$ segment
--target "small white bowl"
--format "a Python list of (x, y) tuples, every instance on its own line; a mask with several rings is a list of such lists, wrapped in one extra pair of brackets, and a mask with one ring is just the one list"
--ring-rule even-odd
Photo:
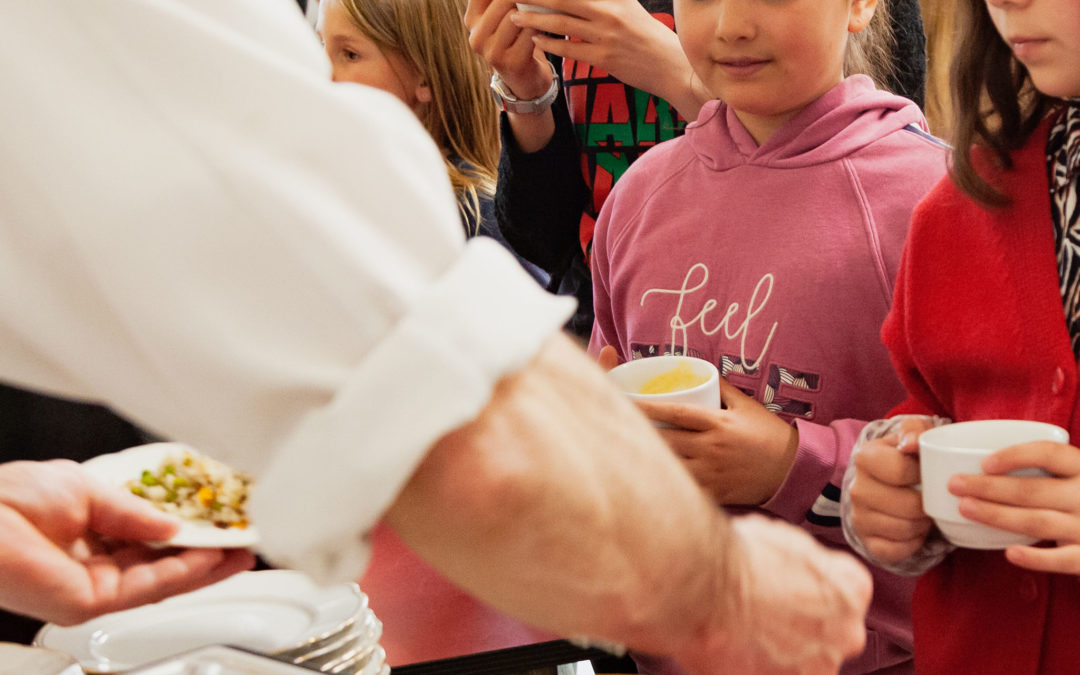
[[(1070, 440), (1067, 431), (1054, 425), (1034, 421), (1014, 420), (983, 420), (949, 424), (923, 432), (919, 437), (920, 455), (921, 488), (924, 513), (931, 517), (946, 539), (957, 546), (975, 549), (1002, 549), (1012, 545), (1031, 545), (1039, 539), (991, 527), (969, 520), (959, 513), (959, 499), (947, 491), (947, 483), (951, 476), (957, 474), (982, 474), (981, 463), (988, 456), (1004, 448), (1023, 443), (1042, 440), (1066, 443)], [(1048, 475), (1042, 469), (1033, 467), (1010, 472), (1012, 476), (1033, 477)]]
[[(630, 360), (613, 368), (608, 374), (618, 388), (633, 400), (682, 403), (688, 403), (715, 408), (720, 408), (719, 373), (717, 367), (710, 362), (700, 358), (677, 355), (667, 355)], [(694, 373), (708, 378), (705, 382), (690, 388), (659, 394), (646, 394), (638, 393), (646, 382), (656, 376), (671, 371), (683, 363), (688, 364)]]

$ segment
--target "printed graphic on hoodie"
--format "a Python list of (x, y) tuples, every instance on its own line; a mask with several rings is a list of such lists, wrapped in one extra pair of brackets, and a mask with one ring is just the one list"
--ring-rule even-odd
[[(583, 248), (587, 251), (593, 234), (596, 218), (613, 185), (640, 155), (657, 144), (681, 134), (687, 123), (669, 103), (643, 91), (627, 87), (603, 70), (582, 62), (566, 59), (563, 63), (563, 77), (570, 113), (583, 149), (582, 168), (584, 179), (592, 193), (592, 201), (587, 204), (580, 225), (580, 235)], [(646, 0), (640, 3), (657, 19), (673, 30), (674, 24), (671, 1)]]
[(671, 331), (670, 340), (657, 343), (632, 343), (631, 348), (632, 359), (659, 355), (682, 354), (709, 359), (702, 351), (694, 347), (695, 343), (702, 345), (708, 340), (717, 339), (736, 353), (723, 352), (716, 364), (723, 377), (775, 413), (789, 420), (796, 418), (811, 420), (815, 418), (813, 402), (800, 394), (820, 392), (820, 375), (783, 366), (769, 360), (769, 347), (779, 326), (779, 321), (762, 321), (759, 316), (767, 307), (774, 288), (774, 274), (763, 274), (748, 298), (722, 298), (710, 296), (709, 267), (701, 262), (691, 265), (679, 286), (672, 288), (657, 287), (646, 289), (641, 295), (639, 304), (644, 310), (663, 314)]

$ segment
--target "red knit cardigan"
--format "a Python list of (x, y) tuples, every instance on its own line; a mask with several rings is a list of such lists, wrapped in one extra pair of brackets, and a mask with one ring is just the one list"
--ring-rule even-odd
[[(1075, 444), (1080, 438), (1077, 389), (1077, 368), (1064, 318), (1050, 209), (1045, 146), (1050, 125), (1044, 124), (1015, 156), (1012, 170), (997, 169), (985, 155), (977, 158), (977, 168), (1010, 196), (1011, 205), (1001, 210), (984, 210), (945, 178), (916, 209), (901, 266), (893, 307), (881, 331), (909, 397), (893, 413), (941, 414), (957, 421), (993, 418), (1014, 418), (1044, 421), (1067, 427)], [(1080, 673), (1080, 577), (1031, 572), (1009, 564), (1001, 551), (988, 552), (959, 549), (919, 580), (913, 602), (914, 648), (918, 673), (1009, 673)]]

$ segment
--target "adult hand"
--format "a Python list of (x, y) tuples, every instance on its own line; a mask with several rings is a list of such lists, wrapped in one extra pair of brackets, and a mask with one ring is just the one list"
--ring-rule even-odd
[(869, 573), (852, 556), (826, 549), (805, 532), (787, 524), (758, 515), (732, 519), (733, 537), (728, 540), (726, 586), (715, 601), (723, 613), (719, 618), (723, 625), (717, 640), (705, 641), (710, 649), (707, 653), (691, 652), (680, 659), (691, 672), (756, 672), (812, 674), (837, 672), (842, 662), (861, 651), (865, 643), (864, 620), (871, 596), (872, 582)]
[(74, 625), (97, 615), (152, 602), (218, 581), (255, 564), (251, 553), (243, 550), (225, 551), (219, 549), (153, 550), (138, 542), (168, 540), (176, 531), (178, 523), (143, 500), (98, 482), (79, 465), (66, 459), (43, 462), (13, 462), (0, 465), (0, 584), (0, 607), (62, 625)]
[(535, 4), (561, 13), (516, 12), (509, 17), (516, 25), (535, 31), (534, 43), (545, 52), (590, 64), (607, 72), (629, 86), (649, 92), (670, 102), (688, 120), (695, 119), (702, 104), (711, 97), (695, 76), (675, 33), (667, 26), (657, 20), (636, 0), (530, 0), (530, 4)]
[(524, 100), (538, 98), (550, 88), (552, 80), (551, 70), (542, 51), (537, 46), (532, 39), (538, 35), (534, 29), (519, 26), (511, 21), (511, 16), (517, 12), (515, 0), (469, 0), (464, 19), (469, 32), (470, 45), (500, 76), (516, 97)]
[[(1080, 449), (1071, 445), (1049, 442), (1035, 442), (1009, 447), (983, 460), (982, 468), (987, 475), (958, 475), (950, 479), (948, 487), (951, 493), (961, 498), (960, 513), (969, 519), (1009, 531), (1058, 542), (1056, 548), (1013, 546), (1006, 550), (1007, 559), (1018, 566), (1039, 571), (1080, 575)], [(1052, 477), (1018, 477), (1005, 475), (1013, 470), (1038, 466), (1050, 473)]]
[(767, 501), (776, 493), (793, 464), (798, 444), (798, 430), (721, 377), (720, 386), (724, 410), (688, 404), (645, 402), (637, 404), (648, 418), (675, 427), (658, 430), (695, 478), (718, 503), (730, 505), (759, 505)]
[(912, 418), (903, 422), (898, 433), (868, 442), (851, 458), (857, 472), (849, 492), (852, 507), (851, 525), (871, 555), (878, 560), (890, 564), (906, 559), (922, 548), (933, 522), (923, 511), (921, 493), (914, 488), (920, 481), (918, 457), (918, 436), (933, 425), (923, 418)]

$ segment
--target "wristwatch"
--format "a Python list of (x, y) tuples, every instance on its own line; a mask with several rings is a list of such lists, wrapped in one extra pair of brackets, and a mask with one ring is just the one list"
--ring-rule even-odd
[(509, 93), (509, 89), (497, 72), (493, 74), (490, 83), (491, 91), (496, 102), (502, 111), (527, 114), (539, 114), (549, 109), (558, 96), (560, 85), (560, 78), (554, 66), (549, 60), (548, 64), (552, 73), (552, 80), (551, 85), (547, 91), (539, 97), (531, 100), (520, 100)]

